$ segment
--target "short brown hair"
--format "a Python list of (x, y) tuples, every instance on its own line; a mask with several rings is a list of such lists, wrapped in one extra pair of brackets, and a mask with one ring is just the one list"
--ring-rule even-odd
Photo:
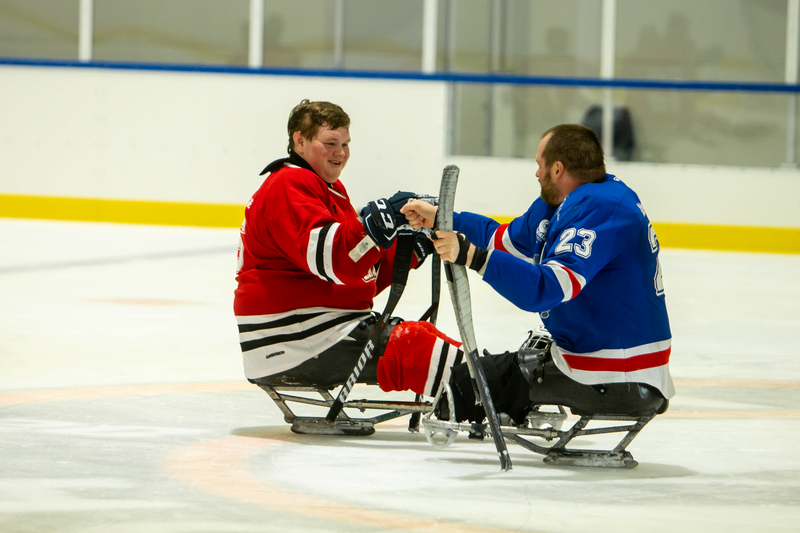
[(335, 130), (341, 127), (349, 128), (350, 118), (340, 106), (329, 102), (321, 101), (314, 102), (304, 99), (291, 112), (288, 123), (288, 130), (289, 140), (288, 149), (291, 153), (294, 149), (293, 134), (298, 131), (307, 139), (311, 139), (316, 135), (319, 128), (324, 127)]
[(549, 129), (542, 137), (552, 134), (542, 152), (542, 158), (547, 166), (560, 160), (570, 175), (582, 183), (589, 183), (602, 181), (606, 173), (603, 149), (597, 136), (590, 128), (577, 124), (562, 124)]

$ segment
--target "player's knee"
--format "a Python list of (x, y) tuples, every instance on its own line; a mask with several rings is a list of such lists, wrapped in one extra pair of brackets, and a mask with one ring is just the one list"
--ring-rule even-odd
[(440, 332), (429, 322), (408, 321), (396, 326), (390, 336), (384, 353), (378, 362), (377, 374), (379, 386), (386, 391), (411, 390), (419, 394), (434, 395), (442, 379), (449, 379), (450, 366), (460, 361), (460, 350), (449, 341), (456, 342)]

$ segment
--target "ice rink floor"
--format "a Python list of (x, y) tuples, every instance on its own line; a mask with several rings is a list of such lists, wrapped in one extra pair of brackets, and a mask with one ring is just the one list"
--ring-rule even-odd
[[(628, 448), (640, 465), (630, 470), (548, 466), (541, 457), (510, 443), (513, 470), (501, 473), (491, 441), (478, 442), (461, 435), (449, 449), (433, 449), (421, 434), (408, 433), (406, 418), (384, 424), (369, 438), (293, 435), (266, 393), (244, 381), (232, 307), (237, 230), (225, 230), (0, 219), (0, 532), (77, 532), (130, 533), (462, 531), (598, 532), (799, 532), (800, 520), (800, 256), (693, 251), (665, 249), (661, 256), (674, 339), (671, 367), (677, 390), (668, 412), (652, 421)], [(475, 329), (479, 346), (494, 351), (517, 348), (538, 319), (507, 304), (477, 278), (472, 278)], [(416, 320), (430, 300), (429, 269), (414, 273), (396, 314)], [(458, 334), (445, 288), (438, 327), (450, 335)], [(349, 398), (384, 398), (376, 388), (358, 387)]]

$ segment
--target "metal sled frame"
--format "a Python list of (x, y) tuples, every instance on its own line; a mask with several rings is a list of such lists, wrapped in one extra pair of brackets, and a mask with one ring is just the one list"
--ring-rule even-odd
[[(559, 429), (568, 416), (563, 406), (557, 406), (558, 412), (540, 412), (537, 406), (527, 417), (524, 424), (519, 426), (502, 425), (502, 433), (505, 439), (516, 443), (531, 451), (545, 456), (543, 460), (546, 464), (558, 465), (621, 468), (635, 468), (638, 464), (631, 454), (625, 449), (644, 427), (648, 423), (656, 416), (655, 412), (640, 416), (626, 416), (595, 414), (583, 415), (566, 431)], [(431, 416), (446, 392), (448, 401), (452, 396), (449, 385), (444, 383), (434, 400), (432, 410), (421, 419), (426, 437), (435, 447), (445, 447), (453, 442), (458, 432), (468, 432), (472, 435), (482, 436), (488, 431), (487, 423), (459, 423), (455, 421), (452, 402), (449, 411), (451, 415), (450, 420), (434, 420)], [(624, 433), (623, 437), (612, 450), (566, 448), (568, 444), (577, 437), (606, 434)], [(609, 426), (586, 430), (587, 425), (592, 421), (618, 422)], [(543, 446), (530, 441), (531, 437), (542, 438), (549, 442), (557, 441), (549, 446)]]
[[(334, 403), (335, 399), (327, 389), (311, 387), (293, 386), (272, 387), (261, 384), (257, 385), (269, 395), (284, 415), (284, 420), (291, 425), (291, 430), (296, 433), (306, 434), (363, 436), (372, 434), (376, 424), (415, 413), (424, 414), (430, 411), (433, 406), (430, 402), (376, 401), (363, 399), (346, 401), (336, 419), (332, 423), (324, 416), (299, 416), (293, 412), (289, 405), (290, 402), (329, 409)], [(377, 410), (385, 412), (372, 417), (354, 418), (345, 413), (349, 409), (356, 409), (362, 413), (368, 410)], [(298, 393), (318, 393), (322, 399), (318, 399), (295, 395)], [(418, 424), (410, 424), (409, 431), (418, 431)]]

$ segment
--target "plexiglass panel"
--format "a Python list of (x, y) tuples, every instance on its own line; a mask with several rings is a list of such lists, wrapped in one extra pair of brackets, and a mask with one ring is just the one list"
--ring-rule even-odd
[[(600, 68), (600, 2), (591, 0), (568, 0), (555, 3), (544, 0), (458, 0), (447, 3), (450, 17), (451, 48), (447, 54), (453, 71), (495, 72), (525, 75), (598, 77)], [(600, 102), (600, 91), (576, 88), (511, 85), (482, 85), (460, 84), (454, 90), (454, 120), (452, 150), (457, 155), (488, 155), (511, 157), (534, 157), (542, 133), (557, 123), (580, 121), (590, 106)]]
[(442, 0), (440, 7), (440, 33), (442, 37), (439, 42), (442, 49), (442, 58), (440, 62), (440, 68), (445, 71), (466, 72), (486, 72), (490, 71), (489, 56), (489, 37), (490, 31), (489, 0)]
[(141, 62), (242, 65), (248, 64), (249, 34), (249, 0), (94, 0), (94, 20), (93, 59)]
[(784, 77), (787, 19), (787, 0), (672, 0), (665, 2), (655, 2), (643, 0), (617, 0), (616, 77), (697, 80), (782, 82)]
[(420, 71), (422, 62), (422, 30), (423, 0), (404, 0), (400, 2), (393, 0), (347, 0), (344, 33), (344, 67), (350, 69), (389, 70), (401, 70)]
[(452, 150), (454, 154), (469, 155), (535, 158), (537, 147), (543, 133), (552, 126), (563, 123), (579, 123), (583, 121), (590, 107), (602, 101), (602, 91), (596, 89), (532, 86), (457, 84), (454, 89), (456, 114)]
[(595, 77), (600, 74), (601, 2), (594, 0), (564, 0), (557, 2), (545, 0), (507, 0), (509, 33), (510, 41), (506, 48), (508, 57), (507, 64), (510, 71), (520, 74), (547, 76), (562, 76)]
[(0, 56), (26, 58), (78, 59), (79, 0), (0, 0)]
[[(678, 0), (617, 0), (614, 76), (620, 78), (781, 83), (785, 80), (788, 0)], [(439, 0), (437, 69), (448, 72), (491, 73), (564, 77), (600, 77), (602, 0)], [(648, 162), (777, 167), (794, 157), (785, 145), (799, 106), (790, 106), (797, 96), (778, 93), (614, 89), (614, 106), (630, 114), (633, 145), (626, 159)], [(420, 71), (422, 56), (423, 0), (264, 0), (263, 66), (267, 67), (326, 68)], [(233, 65), (248, 65), (250, 0), (94, 0), (92, 59), (140, 62)], [(588, 112), (603, 103), (603, 90), (577, 87), (526, 85), (457, 84), (452, 87), (452, 154), (533, 158), (542, 132), (559, 122), (587, 122)], [(0, 0), (0, 57), (78, 59), (79, 0)]]
[[(340, 68), (350, 69), (419, 71), (421, 67), (422, 47), (422, 0), (406, 0), (402, 2), (383, 0), (265, 0), (265, 6), (263, 63), (265, 67)], [(341, 37), (335, 32), (341, 16)], [(336, 49), (341, 50), (341, 59), (336, 56)]]
[[(618, 0), (616, 76), (628, 78), (728, 81), (782, 82), (785, 74), (787, 4), (786, 0), (721, 0), (653, 2), (638, 0)], [(637, 144), (633, 160), (650, 162), (756, 166), (781, 166), (785, 156), (787, 95), (772, 93), (666, 91), (615, 91), (616, 102), (629, 108), (633, 122)]]
[(565, 76), (595, 76), (599, 75), (600, 51), (600, 2), (596, 0), (562, 0), (558, 2), (542, 0), (442, 0), (440, 11), (440, 46), (442, 50), (441, 70), (463, 72), (501, 72), (528, 75)]
[(265, 0), (264, 41), (263, 63), (265, 67), (328, 68), (334, 68), (336, 2), (332, 0)]
[[(668, 2), (617, 0), (615, 77), (629, 78), (726, 81), (783, 82), (785, 69), (787, 1), (783, 0), (675, 0)], [(778, 93), (614, 90), (614, 104), (629, 114), (634, 146), (624, 152), (625, 160), (667, 163), (776, 167), (785, 162), (788, 101), (794, 97)], [(485, 36), (471, 43), (473, 47), (485, 46), (484, 70), (543, 76), (599, 77), (600, 68), (601, 1), (562, 2), (499, 0), (455, 2), (453, 31)], [(603, 91), (577, 88), (466, 85), (455, 88), (453, 153), (460, 155), (486, 155), (533, 158), (542, 132), (562, 121), (588, 123), (587, 112), (603, 103)], [(469, 56), (456, 38), (456, 48), (449, 53), (455, 70), (467, 70), (465, 57), (480, 57), (474, 50)], [(473, 70), (479, 70), (480, 60), (467, 65)], [(465, 11), (473, 17), (469, 31)], [(461, 9), (469, 3), (476, 9)], [(497, 45), (498, 30), (503, 39)]]
[(701, 164), (743, 166), (776, 167), (783, 165), (786, 148), (787, 107), (789, 95), (777, 93), (751, 93), (672, 91), (638, 91), (615, 91), (616, 101), (629, 109), (632, 118), (635, 144), (632, 160), (660, 163)]

